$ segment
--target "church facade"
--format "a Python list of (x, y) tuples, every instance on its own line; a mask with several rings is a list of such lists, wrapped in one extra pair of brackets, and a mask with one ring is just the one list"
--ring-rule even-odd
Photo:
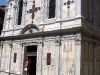
[(0, 48), (0, 75), (100, 75), (100, 21), (100, 13), (99, 9), (100, 5), (100, 1), (98, 0), (7, 0), (5, 13), (4, 26), (0, 37), (1, 41)]

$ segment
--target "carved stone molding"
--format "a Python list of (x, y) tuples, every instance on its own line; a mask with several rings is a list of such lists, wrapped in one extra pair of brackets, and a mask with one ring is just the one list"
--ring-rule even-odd
[(27, 5), (27, 1), (24, 1), (23, 4), (25, 7)]
[(39, 41), (38, 44), (43, 45), (45, 44), (41, 41)]
[(38, 45), (38, 42), (36, 41), (32, 42), (22, 41), (20, 44), (20, 45), (25, 46), (36, 45)]
[(10, 41), (9, 44), (9, 45), (12, 49), (13, 46), (12, 41)]
[(75, 45), (81, 45), (81, 41), (82, 41), (81, 35), (77, 35), (75, 39)]
[(81, 41), (77, 40), (76, 42), (75, 40), (75, 45), (81, 45)]
[(56, 37), (54, 41), (56, 46), (59, 46), (61, 43), (61, 38), (60, 37)]

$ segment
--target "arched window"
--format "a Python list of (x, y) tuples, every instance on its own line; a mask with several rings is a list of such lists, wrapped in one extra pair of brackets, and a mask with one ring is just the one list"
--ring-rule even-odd
[(19, 4), (19, 8), (18, 19), (18, 25), (21, 25), (22, 15), (23, 5), (23, 1), (20, 1)]
[(55, 10), (56, 4), (56, 0), (50, 0), (49, 5), (49, 18), (55, 18)]

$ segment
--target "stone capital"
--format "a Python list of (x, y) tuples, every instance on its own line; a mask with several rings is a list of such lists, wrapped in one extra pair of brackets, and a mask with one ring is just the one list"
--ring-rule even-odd
[(45, 44), (41, 41), (38, 41), (39, 46), (40, 45), (44, 45)]
[(82, 40), (80, 36), (77, 36), (75, 39), (75, 45), (81, 45), (81, 42)]
[(60, 37), (56, 37), (54, 41), (56, 46), (59, 46), (61, 43), (61, 38)]
[(10, 41), (9, 44), (9, 45), (12, 49), (13, 46), (12, 41)]

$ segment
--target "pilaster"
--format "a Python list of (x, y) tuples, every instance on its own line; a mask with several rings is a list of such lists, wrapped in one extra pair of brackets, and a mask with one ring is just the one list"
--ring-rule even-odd
[(25, 20), (26, 16), (26, 12), (27, 6), (27, 1), (25, 1), (27, 0), (23, 1), (23, 7), (22, 20), (21, 25), (22, 27), (25, 26), (25, 25), (26, 21), (25, 23), (26, 19)]
[(81, 8), (82, 4), (81, 6), (82, 2), (81, 4), (82, 0), (75, 0), (75, 4), (76, 2), (75, 7), (75, 14), (76, 18), (79, 17), (81, 17)]
[(76, 38), (75, 41), (75, 75), (81, 75), (81, 39), (80, 38)]
[(45, 4), (45, 0), (40, 0), (42, 1), (41, 6), (41, 14), (40, 18), (41, 22), (39, 23), (43, 24), (44, 22), (44, 18), (45, 6), (46, 2)]
[(17, 18), (15, 14), (17, 14), (16, 11), (18, 7), (16, 4), (12, 7), (14, 8), (13, 17), (13, 29), (14, 31), (14, 27), (15, 27), (17, 23), (16, 22), (16, 18)]
[(49, 4), (48, 0), (44, 0), (44, 4), (45, 2), (44, 7), (45, 5), (44, 10), (44, 15), (43, 13), (44, 17), (44, 21), (48, 20), (47, 19), (47, 13), (49, 9), (48, 6), (48, 2)]
[(8, 72), (10, 75), (11, 65), (11, 57), (13, 45), (12, 46), (12, 41), (9, 41), (9, 51), (10, 49), (9, 53), (9, 57), (8, 64), (8, 68), (6, 72)]
[(59, 75), (60, 73), (60, 51), (61, 39), (60, 37), (56, 37), (54, 43), (55, 41), (55, 65), (54, 69), (55, 67), (54, 75)]
[(56, 16), (58, 22), (61, 18), (61, 0), (56, 0)]
[(37, 51), (37, 62), (36, 67), (37, 65), (36, 69), (37, 67), (37, 75), (42, 75), (42, 55), (43, 47), (42, 49), (43, 45), (43, 42), (41, 40), (39, 43), (38, 41), (38, 44), (37, 48), (38, 46)]

